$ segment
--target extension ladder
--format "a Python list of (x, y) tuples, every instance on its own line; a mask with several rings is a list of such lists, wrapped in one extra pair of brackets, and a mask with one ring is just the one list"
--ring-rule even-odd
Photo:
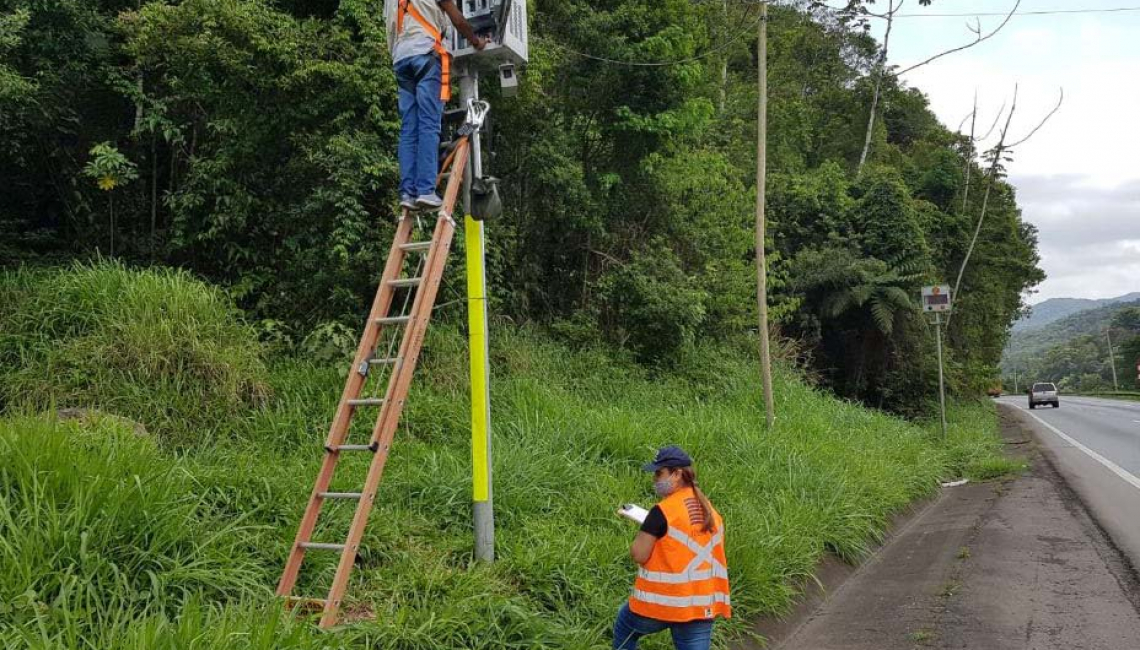
[[(485, 102), (469, 101), (466, 119), (439, 176), (448, 180), (432, 238), (428, 241), (413, 241), (413, 219), (408, 209), (403, 210), (383, 273), (365, 328), (325, 443), (325, 455), (276, 592), (291, 607), (301, 606), (322, 612), (319, 624), (322, 629), (335, 625), (406, 398), (446, 264), (455, 229), (453, 211), (467, 165), (471, 134), (480, 128), (489, 108)], [(302, 598), (291, 596), (307, 551), (339, 552), (340, 558), (327, 598)], [(323, 503), (332, 500), (357, 501), (356, 510), (344, 543), (331, 543), (311, 540)], [(328, 491), (341, 455), (348, 452), (373, 454), (361, 492), (334, 492)], [(349, 429), (356, 412), (371, 408), (379, 408), (368, 444), (347, 444)], [(384, 384), (383, 373), (387, 370), (384, 396), (361, 396), (370, 374), (379, 371), (381, 376), (373, 379), (377, 387)], [(393, 337), (387, 351), (378, 350), (385, 328), (402, 328), (402, 336)], [(411, 309), (392, 315), (392, 307), (397, 290), (406, 290), (402, 307), (411, 302)], [(418, 256), (417, 272), (410, 277), (403, 277), (407, 256)], [(398, 349), (393, 349), (397, 337), (400, 341)]]

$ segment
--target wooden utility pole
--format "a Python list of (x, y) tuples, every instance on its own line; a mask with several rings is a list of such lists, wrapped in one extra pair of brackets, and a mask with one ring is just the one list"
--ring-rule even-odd
[(1108, 349), (1112, 373), (1114, 387), (1114, 391), (1119, 391), (1119, 387), (1115, 363), (1115, 357), (1111, 337), (1110, 330), (1106, 328), (1105, 332), (1108, 345)]
[(762, 378), (767, 426), (771, 428), (774, 422), (774, 401), (773, 397), (767, 301), (765, 244), (766, 238), (765, 216), (766, 186), (767, 96), (767, 34), (768, 12), (767, 2), (761, 2), (757, 50), (758, 66), (758, 107), (757, 128), (758, 134), (756, 206), (756, 246), (759, 325)]

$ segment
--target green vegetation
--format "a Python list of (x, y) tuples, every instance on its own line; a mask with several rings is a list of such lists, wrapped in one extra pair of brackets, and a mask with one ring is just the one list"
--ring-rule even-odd
[(1129, 400), (1140, 401), (1140, 392), (1114, 391), (1095, 391), (1091, 392), (1081, 393), (1081, 394), (1090, 396)]
[[(0, 208), (0, 263), (45, 263), (110, 255), (138, 264), (176, 265), (225, 288), (248, 313), (297, 341), (334, 322), (355, 329), (391, 236), (390, 212), (397, 200), (395, 88), (378, 0), (40, 0), (0, 0), (0, 170), (6, 198)], [(737, 337), (756, 325), (752, 222), (755, 191), (756, 3), (536, 0), (530, 9), (531, 59), (515, 99), (500, 99), (490, 78), (483, 94), (494, 102), (495, 135), (486, 168), (503, 179), (504, 217), (487, 226), (494, 314), (559, 330), (569, 340), (606, 341), (650, 365), (668, 365), (704, 340)], [(772, 313), (785, 334), (801, 341), (816, 377), (840, 396), (901, 413), (918, 413), (935, 388), (932, 334), (914, 309), (921, 284), (956, 277), (981, 208), (985, 181), (973, 143), (938, 123), (922, 93), (889, 75), (883, 80), (867, 165), (858, 171), (881, 49), (863, 28), (858, 8), (871, 3), (854, 0), (835, 10), (813, 1), (772, 7), (770, 26), (769, 248)], [(1012, 188), (998, 177), (946, 339), (950, 388), (969, 397), (993, 384), (1009, 324), (1022, 307), (1021, 294), (1041, 280), (1034, 228), (1021, 221)], [(651, 68), (606, 64), (581, 53), (622, 61), (683, 60), (687, 63)], [(451, 275), (443, 288), (443, 302), (461, 297), (463, 284)]]
[[(244, 369), (267, 365), (263, 406), (226, 418), (233, 394), (210, 386), (232, 384), (222, 372), (200, 377), (190, 363), (155, 364), (146, 382), (188, 387), (208, 417), (179, 411), (158, 418), (151, 394), (133, 388), (133, 373), (107, 374), (97, 364), (106, 349), (94, 344), (74, 351), (70, 392), (55, 392), (58, 407), (77, 404), (144, 419), (151, 435), (142, 437), (110, 415), (67, 424), (30, 412), (40, 404), (18, 391), (0, 425), (0, 646), (55, 648), (603, 648), (613, 613), (628, 592), (632, 568), (625, 559), (633, 527), (612, 512), (623, 501), (651, 502), (650, 482), (637, 468), (655, 446), (676, 441), (695, 455), (703, 485), (726, 517), (736, 611), (731, 635), (744, 634), (749, 615), (786, 608), (825, 552), (856, 560), (881, 536), (891, 514), (955, 477), (987, 478), (999, 464), (993, 405), (987, 402), (954, 405), (950, 440), (942, 441), (935, 422), (919, 426), (836, 399), (783, 371), (776, 374), (780, 416), (773, 432), (765, 431), (751, 343), (706, 343), (669, 370), (653, 370), (597, 347), (571, 349), (525, 327), (498, 327), (493, 338), (496, 482), (500, 562), (490, 567), (472, 564), (464, 338), (445, 322), (433, 330), (360, 558), (348, 609), (356, 621), (334, 636), (283, 618), (271, 594), (320, 458), (319, 448), (342, 381), (342, 366), (277, 355), (271, 364), (216, 291), (181, 274), (130, 271), (106, 264), (42, 273), (32, 285), (27, 274), (4, 274), (0, 291), (12, 304), (25, 305), (70, 288), (69, 298), (91, 315), (90, 336), (113, 323), (145, 321), (146, 329), (121, 354), (152, 360), (170, 353), (169, 336), (186, 319), (202, 324), (192, 350), (245, 350)], [(32, 351), (64, 344), (72, 329), (22, 319), (3, 320), (4, 341), (33, 342)], [(303, 576), (302, 593), (319, 594), (331, 575), (333, 558), (316, 557)], [(350, 512), (331, 510), (317, 537), (332, 539), (346, 528)], [(333, 489), (346, 489), (364, 474), (361, 462), (349, 462)], [(183, 417), (213, 423), (195, 438)], [(5, 355), (0, 372), (18, 374), (19, 357)]]
[(177, 442), (204, 442), (257, 409), (267, 399), (266, 369), (254, 331), (242, 322), (238, 312), (222, 291), (204, 286), (185, 273), (169, 271), (135, 273), (118, 264), (77, 265), (66, 271), (20, 271), (0, 274), (0, 302), (6, 307), (0, 315), (0, 405), (46, 412), (58, 407), (98, 407), (131, 418)]
[(1140, 360), (1140, 301), (1115, 303), (1075, 313), (1038, 328), (1015, 331), (1004, 354), (1002, 364), (1005, 387), (1014, 387), (1013, 373), (1016, 368), (1021, 385), (1026, 386), (1035, 381), (1051, 381), (1068, 392), (1096, 393), (1113, 391), (1113, 371), (1109, 348), (1109, 335), (1112, 341), (1112, 355), (1115, 359), (1118, 386), (1124, 390), (1140, 386), (1136, 368)]
[(1012, 329), (1015, 333), (1021, 330), (1039, 328), (1076, 313), (1111, 305), (1118, 303), (1132, 302), (1140, 300), (1140, 292), (1133, 292), (1128, 294), (1106, 299), (1056, 298), (1048, 299), (1031, 307), (1026, 314), (1014, 322)]

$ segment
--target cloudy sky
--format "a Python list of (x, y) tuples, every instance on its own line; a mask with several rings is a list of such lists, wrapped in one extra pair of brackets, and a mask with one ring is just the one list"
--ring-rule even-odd
[[(1049, 277), (1028, 300), (1034, 303), (1053, 297), (1105, 298), (1140, 290), (1140, 82), (1140, 11), (1035, 15), (1020, 12), (997, 36), (971, 49), (945, 58), (905, 75), (906, 82), (925, 91), (942, 122), (954, 129), (971, 110), (975, 88), (979, 96), (981, 131), (988, 129), (1002, 103), (1011, 97), (1014, 84), (1020, 84), (1018, 107), (1011, 133), (1019, 139), (1054, 106), (1061, 86), (1066, 98), (1060, 112), (1033, 139), (1015, 150), (1010, 172), (1025, 219), (1039, 227), (1042, 265)], [(920, 7), (918, 0), (907, 1), (892, 33), (890, 62), (904, 68), (942, 50), (973, 40), (965, 17), (936, 17), (929, 14), (1008, 13), (1016, 0), (935, 0), (930, 7)], [(1140, 7), (1140, 0), (1022, 0), (1019, 12)], [(989, 32), (1003, 20), (1003, 16), (982, 16), (983, 31)], [(888, 0), (879, 0), (877, 8), (885, 8)], [(882, 38), (881, 24), (875, 33)]]

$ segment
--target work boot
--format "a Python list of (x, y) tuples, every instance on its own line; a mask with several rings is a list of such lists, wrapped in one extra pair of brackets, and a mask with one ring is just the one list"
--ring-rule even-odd
[(440, 209), (443, 204), (443, 199), (438, 194), (434, 192), (428, 195), (419, 196), (416, 200), (416, 206), (421, 209), (432, 211)]

